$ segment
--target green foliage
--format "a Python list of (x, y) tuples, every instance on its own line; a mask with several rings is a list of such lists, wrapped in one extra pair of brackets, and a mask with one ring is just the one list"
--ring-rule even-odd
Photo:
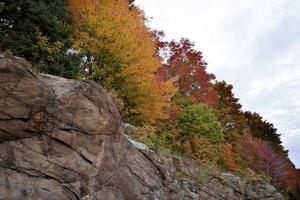
[(179, 171), (175, 171), (175, 175), (174, 173), (175, 177), (176, 177), (181, 179), (185, 177), (186, 176), (183, 172)]
[(180, 106), (181, 108), (185, 108), (193, 103), (192, 102), (187, 96), (186, 96), (179, 92), (176, 92), (174, 96), (173, 96), (171, 100), (173, 104), (174, 103), (176, 105)]
[[(87, 60), (83, 66), (82, 71), (83, 69), (82, 76), (90, 80), (93, 80), (99, 83), (108, 90), (110, 91), (114, 90), (115, 91), (119, 91), (122, 86), (122, 83), (124, 83), (124, 77), (119, 76), (116, 74), (120, 74), (123, 69), (123, 61), (118, 57), (114, 54), (109, 51), (108, 49), (99, 47), (98, 52), (98, 53), (93, 55), (89, 55), (89, 53), (83, 51), (83, 54), (87, 56)], [(89, 73), (84, 73), (84, 71), (86, 71)]]
[(156, 148), (157, 147), (171, 151), (181, 155), (184, 155), (202, 163), (215, 165), (221, 156), (221, 145), (223, 141), (223, 136), (221, 128), (215, 118), (212, 110), (204, 104), (188, 106), (183, 112), (178, 121), (169, 122), (158, 125), (156, 130), (147, 126), (136, 128), (135, 133), (137, 139), (152, 148)]
[(134, 130), (134, 138), (144, 143), (151, 148), (160, 148), (181, 154), (184, 152), (182, 148), (182, 144), (181, 144), (179, 139), (178, 139), (180, 134), (180, 130), (176, 128), (173, 124), (169, 124), (158, 130), (156, 128), (152, 126), (148, 126), (146, 125), (142, 127), (136, 127)]
[(0, 2), (0, 13), (1, 13), (4, 7), (4, 2)]
[(202, 167), (200, 172), (198, 176), (196, 178), (196, 183), (201, 184), (205, 183), (209, 180), (210, 176), (211, 175), (210, 170), (205, 167)]
[(17, 0), (11, 1), (7, 0), (2, 3), (0, 26), (0, 37), (5, 39), (0, 42), (0, 51), (10, 50), (17, 56), (23, 57), (29, 61), (40, 71), (71, 78), (75, 77), (79, 70), (79, 64), (80, 60), (79, 56), (67, 54), (67, 50), (71, 47), (71, 39), (72, 31), (69, 27), (72, 20), (66, 4), (64, 0), (54, 0), (50, 1), (46, 0)]
[(155, 127), (151, 126), (150, 126), (144, 125), (146, 126), (139, 127), (135, 127), (134, 130), (134, 139), (136, 139), (141, 142), (145, 144), (150, 148), (155, 148), (158, 144), (160, 141), (156, 134), (155, 135), (156, 130)]
[(185, 137), (190, 137), (195, 135), (207, 137), (212, 144), (220, 143), (224, 141), (224, 137), (223, 135), (221, 126), (219, 122), (218, 122), (212, 109), (210, 108), (205, 104), (198, 104), (187, 107), (179, 118), (179, 126), (182, 130)]

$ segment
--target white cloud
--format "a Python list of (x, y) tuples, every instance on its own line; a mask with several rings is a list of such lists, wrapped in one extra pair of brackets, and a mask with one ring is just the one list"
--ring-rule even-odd
[(258, 79), (253, 80), (250, 84), (250, 88), (249, 89), (246, 93), (246, 95), (250, 97), (254, 97), (262, 93), (263, 92), (267, 92), (275, 90), (281, 85), (289, 85), (291, 84), (296, 85), (300, 84), (300, 70), (299, 73), (292, 70), (284, 70), (284, 69), (270, 77), (265, 79), (261, 79), (257, 80)]

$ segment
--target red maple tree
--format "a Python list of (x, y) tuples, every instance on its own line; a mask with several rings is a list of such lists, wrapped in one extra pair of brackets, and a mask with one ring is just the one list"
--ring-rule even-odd
[(207, 64), (204, 60), (201, 52), (194, 49), (194, 44), (187, 39), (181, 39), (180, 42), (173, 41), (169, 42), (157, 42), (159, 54), (163, 56), (166, 61), (164, 65), (160, 67), (157, 73), (160, 78), (165, 81), (173, 77), (178, 76), (178, 81), (175, 83), (181, 93), (188, 97), (192, 100), (196, 102), (201, 102), (205, 103), (209, 105), (214, 105), (218, 99), (217, 94), (213, 87), (212, 82), (215, 78), (214, 75), (207, 72), (206, 69)]

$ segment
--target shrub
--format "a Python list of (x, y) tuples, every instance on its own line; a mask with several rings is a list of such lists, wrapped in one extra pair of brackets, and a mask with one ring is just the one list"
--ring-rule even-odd
[(161, 130), (157, 130), (154, 126), (145, 125), (141, 127), (136, 127), (134, 130), (134, 138), (144, 143), (150, 147), (150, 148), (154, 148), (158, 147), (167, 150), (181, 154), (183, 153), (183, 150), (181, 142), (178, 138), (179, 138), (180, 130), (175, 127), (174, 124), (168, 124), (167, 127), (162, 128)]
[(206, 183), (209, 179), (211, 175), (210, 170), (204, 167), (202, 167), (200, 172), (198, 176), (196, 178), (196, 183), (201, 184)]
[(202, 136), (197, 136), (195, 135), (190, 139), (183, 142), (183, 146), (185, 154), (195, 160), (199, 161), (203, 164), (209, 164), (207, 165), (213, 164), (217, 164), (215, 163), (219, 160), (220, 156), (219, 146), (211, 144), (207, 138)]
[(184, 137), (190, 138), (194, 136), (203, 136), (207, 137), (209, 141), (213, 144), (215, 144), (220, 143), (224, 141), (224, 137), (222, 131), (221, 125), (217, 120), (212, 109), (207, 106), (208, 105), (202, 104), (197, 104), (195, 105), (189, 106), (187, 107), (179, 118), (179, 126), (181, 129), (183, 133)]

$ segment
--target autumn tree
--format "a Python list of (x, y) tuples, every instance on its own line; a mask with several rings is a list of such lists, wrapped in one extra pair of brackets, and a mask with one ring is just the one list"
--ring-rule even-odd
[[(282, 187), (282, 188), (286, 188), (297, 193), (297, 186), (299, 186), (300, 182), (300, 176), (295, 166), (288, 157), (283, 157), (285, 164), (286, 176), (280, 177), (279, 181)], [(300, 193), (298, 196), (299, 199), (300, 195)]]
[(248, 162), (249, 167), (256, 171), (256, 172), (264, 174), (272, 178), (273, 184), (281, 188), (287, 188), (285, 189), (295, 190), (297, 185), (300, 181), (299, 176), (295, 167), (289, 159), (289, 158), (282, 154), (277, 152), (273, 147), (270, 142), (257, 138), (253, 137), (249, 131), (248, 133), (243, 136), (242, 145), (243, 146), (242, 153), (244, 160)]
[(70, 27), (72, 20), (70, 13), (66, 4), (65, 0), (52, 0), (54, 1), (42, 0), (37, 1), (35, 0), (13, 0), (15, 1), (6, 0), (2, 1), (2, 5), (0, 21), (0, 37), (2, 38), (0, 42), (0, 51), (11, 51), (14, 55), (26, 58), (29, 61), (40, 71), (53, 74), (72, 78), (76, 77), (79, 71), (79, 66), (80, 58), (77, 54), (67, 53), (72, 44), (72, 35), (73, 31)]
[(227, 169), (233, 171), (237, 170), (238, 168), (235, 158), (233, 153), (232, 144), (228, 143), (226, 144), (224, 144), (222, 148), (222, 152), (224, 164)]
[(278, 181), (282, 178), (287, 175), (285, 169), (285, 164), (286, 164), (282, 158), (274, 152), (267, 142), (265, 142), (259, 139), (254, 139), (253, 142), (253, 148), (255, 156), (255, 159), (252, 164), (252, 168), (253, 168), (271, 177), (274, 183), (278, 183)]
[(242, 107), (238, 100), (234, 95), (233, 91), (233, 86), (228, 84), (224, 81), (216, 81), (218, 82), (214, 83), (214, 88), (217, 93), (218, 97), (218, 100), (214, 107), (216, 111), (216, 112), (219, 122), (221, 122), (224, 133), (225, 139), (229, 142), (234, 142), (238, 140), (240, 136), (243, 132), (244, 128), (246, 128), (245, 119), (243, 113), (241, 109)]
[(209, 105), (214, 105), (217, 100), (217, 95), (212, 85), (212, 80), (216, 79), (214, 75), (206, 72), (206, 66), (207, 64), (204, 60), (201, 52), (194, 49), (194, 44), (187, 39), (182, 39), (178, 42), (174, 41), (168, 42), (162, 42), (164, 41), (157, 42), (157, 48), (158, 54), (162, 55), (166, 60), (166, 65), (165, 63), (158, 72), (162, 73), (165, 80), (167, 80), (173, 77), (178, 76), (178, 80), (175, 85), (179, 88), (179, 92), (183, 94), (195, 102), (201, 102), (205, 103)]
[(224, 156), (224, 161), (228, 168), (233, 169), (237, 167), (232, 167), (231, 163), (237, 163), (241, 162), (241, 157), (240, 153), (242, 148), (241, 143), (241, 138), (245, 131), (246, 127), (245, 119), (243, 114), (242, 107), (238, 99), (234, 96), (233, 89), (232, 85), (228, 84), (224, 81), (216, 81), (214, 84), (214, 88), (218, 96), (218, 100), (214, 107), (219, 122), (221, 123), (224, 134), (224, 137), (227, 143), (223, 150)]
[(69, 4), (75, 21), (75, 27), (77, 31), (77, 39), (76, 46), (82, 53), (86, 55), (88, 62), (85, 63), (84, 67), (87, 72), (86, 78), (92, 79), (99, 82), (108, 89), (116, 91), (126, 104), (123, 114), (128, 121), (139, 124), (148, 121), (152, 122), (156, 119), (166, 117), (162, 110), (167, 105), (168, 95), (164, 95), (163, 86), (164, 83), (159, 83), (156, 78), (155, 73), (160, 65), (160, 60), (155, 55), (155, 43), (153, 39), (152, 34), (145, 26), (145, 18), (142, 11), (135, 7), (129, 7), (129, 0), (107, 0), (103, 1), (99, 0), (69, 0)]
[(246, 120), (247, 127), (249, 127), (253, 136), (269, 142), (270, 142), (273, 147), (274, 148), (280, 153), (285, 154), (287, 157), (287, 152), (283, 151), (283, 147), (281, 144), (280, 135), (277, 131), (273, 124), (268, 122), (261, 117), (258, 113), (252, 113), (248, 111), (244, 113), (244, 116)]
[(184, 151), (185, 155), (201, 163), (201, 164), (212, 165), (216, 165), (216, 163), (220, 160), (221, 154), (219, 147), (215, 144), (210, 143), (210, 139), (204, 136), (198, 135), (193, 135), (189, 140), (185, 140), (182, 144), (181, 148), (183, 148), (183, 153)]

